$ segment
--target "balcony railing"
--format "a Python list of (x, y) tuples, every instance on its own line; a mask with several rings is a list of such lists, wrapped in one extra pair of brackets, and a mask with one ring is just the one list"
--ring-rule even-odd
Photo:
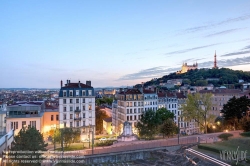
[(81, 110), (80, 109), (76, 109), (75, 112), (81, 112)]
[(77, 117), (79, 118), (74, 118), (74, 120), (81, 120), (81, 117)]

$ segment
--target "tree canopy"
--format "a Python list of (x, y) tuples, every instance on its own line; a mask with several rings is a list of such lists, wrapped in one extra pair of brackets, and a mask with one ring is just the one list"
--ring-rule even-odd
[(212, 99), (211, 101), (212, 94), (210, 93), (206, 93), (201, 95), (200, 93), (197, 93), (193, 94), (188, 94), (187, 98), (186, 103), (182, 105), (181, 109), (182, 111), (182, 113), (181, 117), (184, 118), (185, 121), (188, 121), (193, 120), (199, 124), (200, 128), (204, 129), (205, 133), (207, 133), (207, 125), (215, 120), (215, 116), (214, 116), (208, 113), (210, 112), (212, 105)]
[[(137, 130), (138, 129), (140, 137), (143, 137), (147, 139), (153, 139), (155, 135), (161, 132), (163, 132), (163, 135), (168, 135), (168, 133), (173, 133), (173, 130), (175, 130), (175, 128), (173, 128), (173, 124), (175, 125), (173, 121), (174, 115), (174, 114), (169, 111), (165, 108), (161, 108), (156, 111), (154, 111), (151, 109), (146, 111), (142, 113), (141, 118), (138, 122), (136, 126)], [(171, 120), (171, 124), (169, 123)], [(162, 124), (167, 123), (164, 125)]]
[(96, 132), (98, 133), (102, 133), (103, 131), (103, 119), (108, 118), (108, 116), (105, 111), (102, 110), (97, 106), (95, 110), (96, 119), (95, 123), (96, 121)]

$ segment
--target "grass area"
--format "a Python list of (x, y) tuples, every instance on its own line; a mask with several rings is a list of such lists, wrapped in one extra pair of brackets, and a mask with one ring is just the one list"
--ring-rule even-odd
[[(83, 150), (83, 143), (75, 143), (73, 144), (72, 144), (68, 147), (64, 147), (64, 151), (68, 151), (79, 150)], [(62, 150), (61, 147), (60, 148), (56, 148), (56, 150), (61, 151)]]
[(248, 137), (244, 138), (234, 138), (230, 139), (227, 141), (218, 142), (211, 144), (200, 144), (207, 147), (209, 147), (214, 148), (220, 150), (237, 150), (238, 146), (239, 148), (239, 150), (248, 150), (249, 152), (250, 146), (250, 138), (246, 138)]
[[(202, 145), (204, 147), (208, 147), (208, 149), (200, 149), (197, 146), (192, 149), (199, 151), (201, 151), (200, 152), (211, 156), (215, 158), (220, 159), (220, 154), (219, 152), (223, 150), (230, 151), (236, 151), (239, 146), (238, 152), (239, 151), (245, 151), (249, 152), (250, 146), (250, 138), (248, 137), (244, 137), (242, 138), (234, 138), (230, 139), (227, 141), (218, 142), (211, 144), (199, 144)], [(238, 166), (244, 165), (245, 166), (250, 166), (250, 155), (248, 152), (247, 154), (247, 162), (240, 162), (239, 161)], [(231, 164), (233, 164), (234, 166), (235, 162), (233, 160)], [(210, 147), (211, 150), (209, 150)]]

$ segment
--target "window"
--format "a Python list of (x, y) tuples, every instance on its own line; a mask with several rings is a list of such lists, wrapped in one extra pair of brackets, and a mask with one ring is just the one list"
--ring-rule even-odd
[(86, 91), (84, 89), (82, 92), (82, 96), (86, 96)]
[(63, 117), (64, 120), (66, 120), (66, 114), (64, 114)]
[(85, 110), (85, 106), (83, 106), (83, 110)]
[(134, 116), (134, 120), (136, 120), (137, 119), (135, 114)]
[(64, 112), (66, 112), (66, 107), (63, 108)]
[(134, 102), (134, 106), (136, 106), (136, 102)]
[(83, 103), (85, 103), (85, 98), (83, 98)]
[(76, 110), (79, 110), (79, 107), (77, 105)]
[(132, 109), (130, 109), (130, 113), (132, 114)]
[(73, 114), (70, 114), (70, 119), (73, 119)]
[(76, 96), (79, 96), (79, 90), (76, 90)]
[(129, 114), (129, 109), (127, 109), (127, 114)]
[(36, 129), (36, 121), (30, 121), (30, 127), (35, 127)]
[(77, 121), (77, 127), (79, 127), (79, 121)]
[(92, 90), (88, 90), (88, 96), (92, 96)]
[(89, 105), (89, 110), (92, 110), (92, 105)]
[(54, 116), (52, 114), (51, 116), (51, 121), (53, 121), (54, 120)]
[(59, 118), (59, 115), (56, 115), (56, 119), (58, 122)]
[(22, 121), (22, 128), (26, 126), (26, 121)]
[(70, 99), (70, 103), (73, 103), (73, 99)]
[(91, 118), (91, 114), (92, 115), (90, 111), (89, 113), (89, 118)]
[(134, 100), (138, 99), (137, 98), (135, 94), (134, 96)]
[(66, 99), (63, 99), (63, 104), (66, 104)]
[(70, 93), (70, 97), (74, 96), (73, 95), (73, 91), (68, 92)]
[(83, 113), (83, 118), (85, 118), (85, 113)]
[(79, 103), (79, 99), (76, 99), (76, 103)]
[[(83, 121), (83, 126), (85, 126), (85, 121)], [(85, 132), (85, 129), (82, 131)]]
[(132, 120), (132, 116), (130, 116), (130, 120)]
[(14, 130), (18, 129), (18, 122), (14, 122)]
[(137, 113), (136, 109), (134, 109), (134, 113)]
[(140, 113), (140, 108), (138, 108), (138, 113)]
[(70, 107), (70, 111), (73, 111), (73, 107)]
[(63, 91), (63, 97), (66, 97), (67, 93), (66, 95), (66, 91)]
[(127, 116), (127, 121), (129, 121), (129, 116)]
[(72, 122), (70, 122), (70, 127), (73, 127)]
[(64, 128), (66, 128), (66, 122), (64, 122)]

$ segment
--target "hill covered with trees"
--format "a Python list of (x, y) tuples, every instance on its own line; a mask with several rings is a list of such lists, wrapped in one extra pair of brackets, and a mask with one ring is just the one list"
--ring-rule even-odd
[[(211, 83), (215, 85), (215, 86), (219, 86), (227, 84), (234, 84), (236, 89), (240, 87), (239, 80), (241, 79), (245, 81), (246, 82), (250, 82), (250, 72), (243, 71), (239, 70), (234, 70), (226, 68), (221, 68), (219, 69), (202, 69), (190, 70), (186, 73), (180, 74), (172, 73), (168, 75), (163, 76), (162, 78), (154, 79), (151, 80), (144, 83), (144, 86), (157, 85), (159, 85), (161, 82), (164, 83), (171, 79), (183, 79), (183, 84), (188, 84), (192, 86), (206, 86), (206, 85)], [(219, 79), (217, 80), (210, 80), (212, 79)], [(138, 83), (136, 86), (140, 86)]]

